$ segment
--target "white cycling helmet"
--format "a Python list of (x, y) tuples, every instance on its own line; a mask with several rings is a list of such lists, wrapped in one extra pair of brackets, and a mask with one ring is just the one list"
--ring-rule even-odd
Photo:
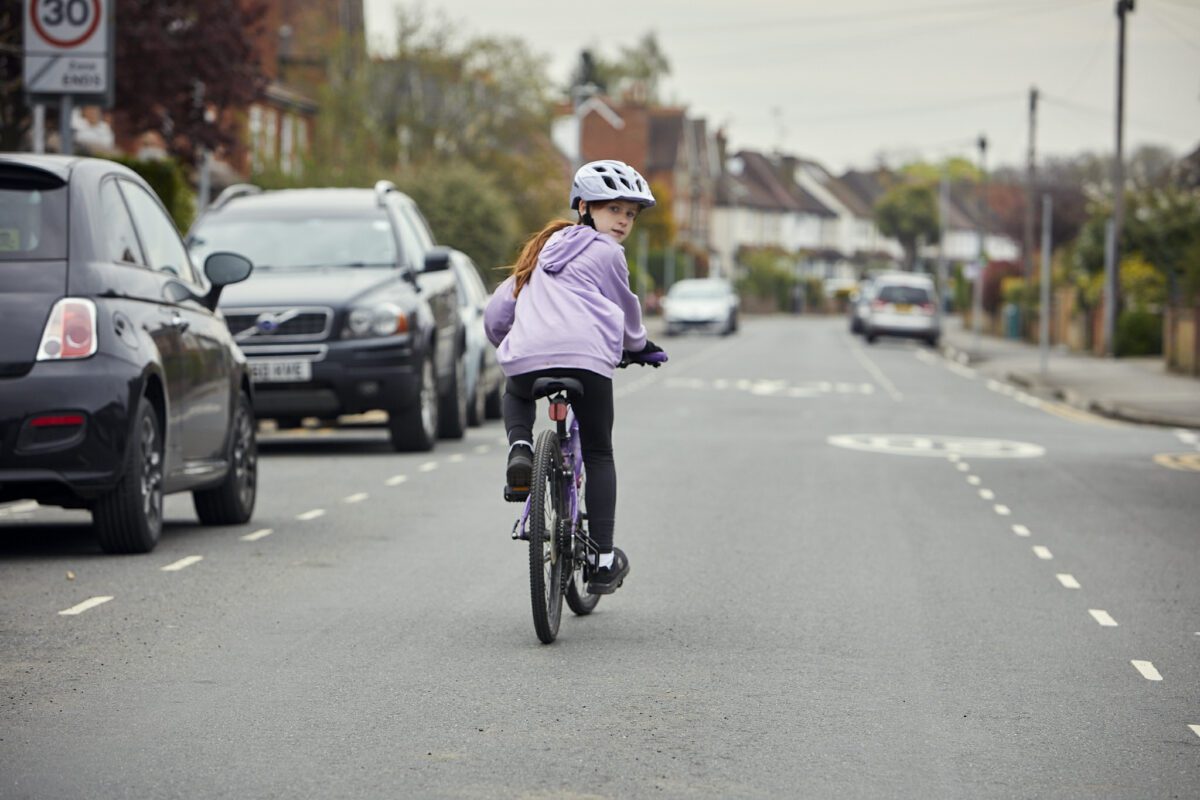
[(598, 160), (583, 165), (575, 174), (571, 190), (570, 203), (571, 210), (578, 210), (579, 201), (591, 202), (618, 199), (634, 202), (645, 208), (653, 207), (656, 202), (647, 182), (637, 170), (623, 162), (615, 160)]

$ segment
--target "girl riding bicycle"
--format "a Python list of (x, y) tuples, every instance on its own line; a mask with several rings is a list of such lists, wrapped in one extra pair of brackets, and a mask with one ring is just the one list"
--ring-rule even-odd
[(629, 236), (639, 212), (656, 204), (646, 180), (632, 167), (620, 161), (604, 160), (587, 163), (574, 175), (569, 207), (580, 216), (577, 223), (557, 219), (527, 241), (509, 277), (493, 293), (485, 313), (486, 334), (497, 348), (498, 361), (508, 379), (502, 405), (509, 446), (506, 478), (509, 489), (522, 490), (530, 486), (533, 460), (532, 446), (535, 409), (532, 387), (537, 377), (572, 377), (581, 381), (585, 394), (572, 400), (579, 426), (583, 458), (587, 474), (586, 499), (590, 536), (600, 550), (586, 590), (593, 594), (613, 593), (630, 571), (626, 553), (613, 546), (616, 496), (616, 476), (612, 445), (613, 403), (612, 374), (627, 350), (635, 361), (662, 350), (647, 339), (638, 298), (629, 288), (629, 273), (621, 243)]

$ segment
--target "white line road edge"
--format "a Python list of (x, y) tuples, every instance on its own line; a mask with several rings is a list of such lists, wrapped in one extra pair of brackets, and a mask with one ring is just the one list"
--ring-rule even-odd
[(1163, 681), (1162, 676), (1150, 661), (1138, 660), (1131, 660), (1131, 664), (1148, 680), (1155, 681)]
[(168, 572), (177, 572), (195, 564), (203, 560), (203, 556), (195, 555), (190, 555), (161, 568), (161, 571)]
[(273, 529), (265, 528), (240, 537), (241, 541), (252, 542), (257, 541), (270, 535), (273, 533)]
[(115, 599), (113, 596), (96, 596), (82, 602), (70, 608), (58, 612), (58, 615), (77, 615)]
[(876, 381), (891, 395), (894, 400), (898, 402), (903, 400), (903, 396), (895, 386), (880, 369), (879, 367), (872, 362), (860, 348), (856, 346), (852, 346), (851, 351), (857, 360), (859, 360)]

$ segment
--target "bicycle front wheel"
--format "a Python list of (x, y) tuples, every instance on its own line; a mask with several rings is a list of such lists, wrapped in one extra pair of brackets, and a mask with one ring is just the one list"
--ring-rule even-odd
[(560, 623), (563, 594), (563, 576), (564, 554), (560, 552), (561, 530), (564, 518), (562, 482), (562, 457), (557, 436), (554, 432), (545, 431), (540, 434), (536, 446), (530, 497), (529, 532), (529, 558), (532, 610), (535, 630), (542, 643), (552, 643), (556, 637)]

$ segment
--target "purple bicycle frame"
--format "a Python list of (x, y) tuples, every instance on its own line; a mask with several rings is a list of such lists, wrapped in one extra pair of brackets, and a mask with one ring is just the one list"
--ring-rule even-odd
[[(567, 435), (565, 440), (559, 439), (564, 459), (572, 465), (573, 477), (567, 492), (572, 532), (576, 529), (579, 517), (579, 490), (583, 480), (583, 469), (582, 452), (578, 424), (572, 407), (568, 404), (567, 418), (564, 423)], [(529, 496), (525, 501), (521, 516), (516, 527), (518, 534), (514, 537), (524, 540), (528, 539), (527, 524), (531, 508), (533, 493), (531, 488)]]

